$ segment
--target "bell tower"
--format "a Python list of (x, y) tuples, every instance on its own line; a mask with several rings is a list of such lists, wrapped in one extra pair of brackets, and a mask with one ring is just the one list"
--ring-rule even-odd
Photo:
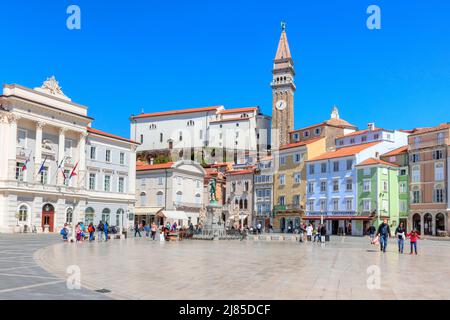
[(289, 143), (289, 134), (294, 128), (294, 94), (296, 90), (296, 87), (294, 83), (295, 72), (294, 67), (294, 62), (291, 55), (286, 33), (286, 25), (283, 21), (281, 24), (282, 30), (273, 66), (273, 78), (271, 85), (273, 95), (272, 102), (272, 150), (278, 150), (279, 147)]

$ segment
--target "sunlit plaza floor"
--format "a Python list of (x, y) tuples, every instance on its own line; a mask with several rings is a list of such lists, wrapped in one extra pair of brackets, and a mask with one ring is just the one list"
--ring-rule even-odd
[[(333, 299), (450, 299), (450, 242), (425, 240), (419, 242), (419, 256), (398, 255), (395, 239), (390, 242), (387, 253), (381, 253), (378, 247), (370, 244), (368, 238), (334, 237), (324, 245), (313, 243), (302, 243), (287, 241), (189, 241), (160, 243), (143, 238), (111, 241), (106, 243), (57, 244), (38, 251), (35, 255), (38, 264), (51, 274), (63, 279), (67, 277), (67, 268), (72, 265), (80, 266), (82, 286), (90, 290), (107, 289), (106, 297), (120, 299)], [(404, 251), (409, 254), (409, 243)]]

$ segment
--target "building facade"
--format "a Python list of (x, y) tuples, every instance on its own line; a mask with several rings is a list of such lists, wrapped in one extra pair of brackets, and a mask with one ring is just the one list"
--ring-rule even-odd
[(449, 231), (448, 208), (448, 155), (450, 124), (443, 124), (436, 127), (417, 130), (409, 136), (409, 152), (410, 186), (411, 197), (409, 222), (411, 226), (422, 234), (427, 235), (438, 235), (440, 233)]
[(273, 217), (272, 213), (273, 205), (274, 162), (273, 156), (269, 156), (262, 159), (258, 162), (254, 177), (254, 205), (255, 203), (254, 212), (253, 225), (261, 224), (264, 230), (269, 230), (269, 226), (273, 224)]
[(380, 155), (396, 149), (406, 144), (408, 135), (406, 132), (378, 129), (371, 123), (366, 130), (358, 131), (336, 138), (336, 150), (325, 153), (307, 162), (307, 202), (305, 219), (311, 222), (325, 221), (329, 234), (339, 234), (364, 235), (364, 224), (373, 219), (369, 216), (358, 212), (357, 174), (356, 166), (371, 158), (379, 158)]
[(200, 212), (204, 205), (204, 187), (203, 183), (205, 175), (205, 171), (200, 164), (189, 160), (182, 160), (175, 163), (171, 162), (163, 164), (146, 164), (138, 163), (136, 170), (136, 192), (137, 198), (135, 220), (140, 221), (144, 220), (147, 223), (155, 222), (161, 225), (168, 221), (172, 223), (176, 221), (178, 225), (187, 227), (191, 223), (196, 226), (200, 221)]
[[(31, 89), (18, 85), (4, 85), (3, 94), (0, 98), (0, 137), (7, 153), (0, 161), (0, 232), (23, 232), (27, 231), (46, 232), (57, 232), (66, 222), (73, 226), (78, 222), (95, 223), (103, 219), (109, 219), (110, 225), (127, 228), (129, 214), (134, 211), (135, 197), (135, 162), (136, 142), (91, 128), (92, 118), (87, 115), (87, 107), (72, 102), (62, 91), (57, 81), (53, 77), (45, 81), (40, 88)], [(86, 159), (92, 150), (91, 146), (98, 146), (98, 159)], [(90, 175), (93, 171), (98, 175), (95, 183), (91, 184)]]

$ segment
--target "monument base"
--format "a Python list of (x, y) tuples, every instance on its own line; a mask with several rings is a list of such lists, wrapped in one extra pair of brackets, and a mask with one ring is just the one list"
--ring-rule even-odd
[(208, 205), (206, 207), (206, 219), (204, 227), (204, 231), (208, 234), (213, 237), (214, 240), (219, 240), (219, 237), (225, 233), (225, 229), (224, 225), (219, 224), (222, 213), (222, 206), (217, 203), (217, 201), (213, 201)]

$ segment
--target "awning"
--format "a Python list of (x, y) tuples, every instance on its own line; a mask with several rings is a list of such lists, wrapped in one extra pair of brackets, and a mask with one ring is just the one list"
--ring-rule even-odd
[(155, 215), (159, 213), (159, 212), (163, 210), (163, 208), (159, 207), (136, 207), (134, 211), (135, 215)]
[(162, 216), (167, 219), (178, 220), (190, 220), (184, 211), (161, 211), (161, 212), (157, 214), (160, 216)]

